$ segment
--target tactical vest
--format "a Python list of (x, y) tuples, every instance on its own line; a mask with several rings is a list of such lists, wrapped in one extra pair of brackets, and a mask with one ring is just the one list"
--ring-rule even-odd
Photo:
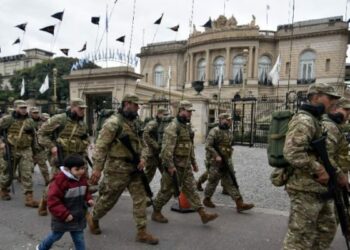
[(216, 146), (217, 144), (221, 154), (226, 158), (230, 158), (232, 154), (233, 150), (232, 145), (232, 135), (229, 130), (225, 131), (224, 131), (219, 128), (217, 128), (218, 130), (218, 138), (215, 138), (214, 144), (215, 142)]
[(84, 121), (74, 121), (70, 119), (67, 116), (66, 122), (64, 127), (59, 134), (59, 135), (56, 141), (62, 145), (64, 151), (68, 153), (84, 153), (89, 145), (87, 141), (82, 139), (87, 136), (87, 128), (83, 122)]
[(8, 140), (11, 145), (19, 149), (23, 149), (26, 148), (31, 147), (33, 140), (33, 129), (35, 129), (30, 126), (29, 119), (18, 120), (20, 119), (14, 119), (11, 125), (9, 126), (8, 131)]
[(184, 126), (176, 122), (177, 124), (177, 142), (174, 151), (175, 156), (186, 157), (187, 157), (191, 154), (190, 150), (192, 149), (192, 141), (190, 128), (188, 125)]
[(128, 135), (130, 141), (133, 148), (136, 153), (140, 154), (141, 150), (141, 143), (135, 123), (129, 124), (126, 122), (122, 116), (118, 114), (117, 116), (119, 121), (122, 123), (122, 127), (121, 131), (118, 136), (113, 139), (112, 145), (109, 152), (109, 156), (115, 158), (117, 158), (125, 160), (130, 160), (132, 159), (132, 155), (128, 149), (119, 141), (119, 138), (121, 138), (126, 135)]

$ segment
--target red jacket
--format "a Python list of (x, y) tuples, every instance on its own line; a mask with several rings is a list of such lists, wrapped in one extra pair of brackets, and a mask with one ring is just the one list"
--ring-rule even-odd
[[(93, 198), (88, 191), (88, 184), (85, 175), (78, 180), (65, 171), (60, 171), (53, 179), (49, 186), (48, 197), (48, 208), (52, 216), (52, 222), (51, 226), (53, 231), (78, 231), (82, 230), (86, 227), (86, 223), (85, 216), (88, 205), (87, 201)], [(73, 221), (69, 222), (64, 222), (70, 213), (73, 217)]]

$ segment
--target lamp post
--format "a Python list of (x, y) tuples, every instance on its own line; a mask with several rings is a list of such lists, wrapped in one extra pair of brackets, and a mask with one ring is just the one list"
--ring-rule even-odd
[(248, 56), (249, 52), (248, 49), (243, 49), (243, 56), (245, 60), (244, 59), (243, 72), (243, 80), (242, 93), (242, 97), (245, 98), (245, 88), (247, 84), (248, 73), (247, 69), (248, 61)]
[(57, 94), (57, 70), (55, 67), (53, 70), (53, 95), (51, 99), (52, 99), (53, 103), (52, 113), (55, 113), (56, 112)]

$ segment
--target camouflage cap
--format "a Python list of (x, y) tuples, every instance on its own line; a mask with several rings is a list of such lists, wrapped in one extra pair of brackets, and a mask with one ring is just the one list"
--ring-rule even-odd
[(188, 111), (195, 111), (195, 109), (193, 109), (193, 107), (192, 103), (186, 100), (182, 100), (181, 102), (180, 100), (179, 109), (184, 109)]
[(32, 107), (31, 109), (30, 107), (30, 112), (33, 113), (39, 113), (40, 112), (38, 108), (36, 107)]
[(232, 119), (232, 116), (228, 113), (222, 113), (221, 114), (220, 113), (218, 117), (220, 118), (218, 119)]
[(84, 100), (80, 98), (73, 98), (72, 100), (71, 98), (70, 105), (71, 106), (77, 106), (81, 108), (87, 108), (87, 106)]
[(339, 99), (336, 104), (338, 107), (346, 109), (350, 109), (350, 100), (346, 98), (343, 97)]
[(168, 114), (169, 113), (167, 109), (163, 107), (159, 107), (157, 111), (157, 114)]
[(123, 98), (122, 97), (122, 102), (131, 102), (137, 104), (141, 104), (141, 102), (138, 96), (134, 94), (125, 94)]
[(342, 96), (335, 91), (334, 87), (326, 83), (316, 83), (309, 86), (307, 94), (309, 95), (310, 94), (325, 94), (331, 96), (335, 98), (339, 98)]
[(51, 118), (49, 117), (51, 116), (47, 113), (43, 113), (41, 114), (42, 118), (47, 119)]
[(19, 108), (23, 107), (27, 107), (28, 106), (24, 100), (16, 100), (14, 103), (14, 108), (20, 107)]

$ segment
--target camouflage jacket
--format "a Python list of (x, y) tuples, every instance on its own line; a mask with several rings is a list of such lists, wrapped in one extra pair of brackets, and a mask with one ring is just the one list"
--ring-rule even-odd
[(312, 151), (310, 146), (311, 142), (322, 135), (322, 131), (320, 121), (310, 113), (303, 111), (295, 114), (289, 123), (284, 147), (283, 151), (285, 159), (291, 164), (292, 173), (287, 183), (287, 188), (301, 191), (322, 193), (327, 191), (327, 187), (320, 184), (321, 183), (316, 182), (313, 176), (321, 166), (321, 165), (316, 156)]
[[(141, 140), (139, 136), (138, 126), (136, 120), (132, 121), (127, 120), (121, 114), (116, 114), (107, 119), (104, 124), (102, 128), (96, 141), (95, 147), (95, 151), (93, 155), (94, 163), (94, 169), (102, 171), (104, 168), (104, 164), (106, 160), (114, 160), (127, 161), (132, 159), (132, 155), (130, 152), (119, 140), (122, 136), (128, 135), (132, 146), (136, 153), (141, 154)], [(144, 159), (143, 154), (140, 157)]]
[(168, 168), (173, 167), (189, 167), (191, 163), (193, 165), (197, 165), (195, 158), (193, 140), (191, 134), (193, 134), (190, 124), (186, 124), (180, 123), (176, 118), (165, 128), (162, 144), (161, 154), (160, 154), (164, 167)]
[(155, 156), (158, 156), (160, 152), (160, 146), (158, 142), (158, 132), (159, 126), (160, 124), (155, 120), (151, 120), (151, 121), (147, 123), (144, 129), (143, 134), (143, 142), (145, 147), (143, 149), (145, 153), (143, 153), (149, 157)]
[(85, 153), (89, 144), (88, 129), (86, 123), (82, 120), (74, 120), (66, 113), (61, 113), (63, 114), (58, 114), (50, 118), (39, 128), (38, 135), (39, 144), (43, 146), (48, 149), (53, 148), (58, 141), (62, 146), (64, 151), (68, 153), (78, 153), (80, 154)]
[(32, 117), (35, 126), (35, 130), (38, 131), (40, 127), (41, 127), (44, 122), (39, 118), (38, 120), (34, 120)]
[(329, 158), (332, 166), (338, 168), (339, 171), (348, 172), (350, 169), (349, 145), (342, 131), (341, 125), (336, 123), (327, 116), (329, 115), (324, 115), (322, 118), (322, 123), (325, 128), (327, 132), (327, 149)]
[[(206, 160), (209, 161), (215, 162), (215, 158), (220, 155), (224, 157), (228, 164), (232, 165), (232, 156), (233, 150), (232, 146), (233, 140), (233, 135), (231, 131), (229, 130), (225, 130), (221, 129), (217, 126), (213, 128), (212, 128), (209, 133), (207, 137), (205, 145), (206, 153)], [(219, 150), (220, 152), (216, 151)]]

